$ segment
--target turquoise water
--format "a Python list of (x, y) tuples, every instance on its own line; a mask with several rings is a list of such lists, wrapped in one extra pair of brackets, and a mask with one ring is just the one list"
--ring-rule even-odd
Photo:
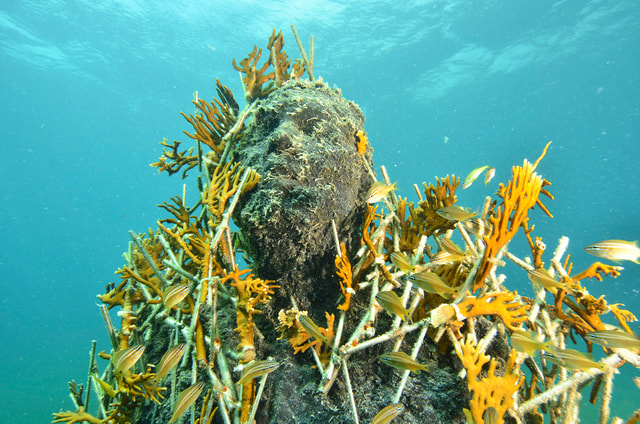
[[(0, 150), (1, 155), (0, 262), (0, 323), (4, 339), (0, 345), (0, 422), (22, 423), (49, 422), (51, 412), (71, 408), (66, 383), (70, 378), (85, 383), (90, 340), (98, 339), (99, 350), (108, 346), (94, 296), (113, 280), (129, 240), (127, 230), (144, 231), (164, 214), (155, 205), (182, 191), (182, 181), (157, 174), (148, 164), (158, 160), (162, 138), (185, 140), (186, 123), (178, 111), (190, 111), (194, 90), (204, 99), (213, 96), (217, 77), (241, 98), (238, 74), (231, 67), (231, 58), (244, 58), (254, 45), (264, 46), (272, 28), (283, 29), (290, 57), (299, 54), (289, 28), (293, 21), (304, 40), (315, 35), (315, 72), (362, 107), (377, 166), (385, 164), (393, 180), (399, 182), (402, 195), (414, 196), (411, 185), (451, 173), (464, 177), (471, 169), (487, 164), (497, 167), (496, 179), (486, 188), (479, 182), (459, 194), (460, 203), (474, 209), (510, 175), (510, 166), (537, 158), (547, 141), (554, 140), (538, 170), (550, 181), (556, 200), (545, 202), (555, 216), (552, 221), (536, 211), (531, 215), (537, 233), (553, 248), (562, 234), (571, 237), (569, 249), (578, 271), (594, 260), (581, 250), (586, 245), (606, 238), (639, 239), (640, 189), (636, 180), (640, 146), (640, 8), (638, 1), (484, 1), (366, 2), (234, 1), (232, 6), (210, 6), (215, 2), (58, 1), (17, 1), (0, 6)], [(640, 316), (640, 266), (628, 262), (620, 279), (584, 283), (593, 295), (605, 294), (611, 303), (619, 302)], [(630, 381), (639, 371), (626, 364), (615, 379), (613, 413), (626, 419), (637, 407), (640, 393)], [(597, 422), (593, 407), (580, 416), (585, 423)], [(522, 282), (507, 280), (507, 287), (523, 290)]]

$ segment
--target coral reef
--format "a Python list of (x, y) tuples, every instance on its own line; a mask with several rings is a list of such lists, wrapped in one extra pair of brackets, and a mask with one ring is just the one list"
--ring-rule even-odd
[[(609, 423), (614, 375), (640, 363), (637, 349), (601, 346), (605, 358), (597, 362), (573, 349), (592, 350), (603, 333), (607, 313), (627, 335), (620, 343), (636, 340), (628, 323), (637, 319), (632, 312), (589, 293), (580, 281), (620, 276), (621, 267), (597, 263), (574, 275), (567, 251), (569, 240), (564, 236), (551, 256), (541, 238), (533, 235), (534, 207), (551, 216), (539, 197), (553, 199), (546, 180), (535, 172), (549, 145), (537, 161), (514, 167), (511, 180), (500, 185), (495, 200), (488, 197), (478, 217), (456, 203), (460, 179), (452, 175), (415, 188), (417, 201), (398, 197), (384, 166), (379, 176), (373, 171), (372, 154), (360, 109), (313, 75), (313, 37), (309, 57), (292, 27), (302, 58), (292, 62), (285, 53), (282, 33), (271, 32), (265, 52), (255, 46), (247, 58), (232, 64), (241, 73), (246, 104), (241, 110), (230, 90), (217, 81), (217, 98), (210, 102), (196, 97), (194, 114), (182, 114), (194, 130), (184, 132), (196, 145), (181, 151), (181, 141), (163, 142), (164, 154), (154, 166), (170, 175), (198, 170), (194, 185), (198, 196), (193, 205), (187, 205), (185, 193), (159, 205), (168, 216), (157, 222), (157, 228), (141, 234), (130, 231), (131, 241), (117, 282), (108, 283), (104, 294), (98, 295), (111, 346), (97, 354), (97, 342), (92, 343), (87, 385), (68, 383), (75, 410), (55, 413), (53, 422), (107, 424), (173, 422), (241, 424), (398, 422), (409, 423), (577, 423), (583, 389), (591, 387), (589, 401), (600, 404), (600, 423)], [(507, 276), (498, 273), (507, 260), (516, 264), (510, 278), (533, 281), (534, 298), (523, 297), (508, 287)], [(512, 252), (508, 243), (519, 235), (527, 240), (528, 252)], [(119, 324), (112, 324), (110, 311), (117, 311)], [(627, 421), (638, 422), (638, 411)]]

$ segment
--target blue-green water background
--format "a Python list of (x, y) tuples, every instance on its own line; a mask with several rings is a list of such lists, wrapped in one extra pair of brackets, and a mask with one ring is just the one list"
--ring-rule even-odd
[[(147, 164), (158, 160), (162, 137), (187, 141), (181, 131), (190, 128), (178, 111), (191, 111), (194, 90), (203, 98), (212, 97), (217, 77), (241, 98), (238, 74), (232, 69), (231, 58), (244, 58), (254, 45), (264, 46), (273, 26), (284, 31), (290, 56), (299, 57), (289, 25), (295, 23), (305, 43), (315, 34), (315, 73), (362, 107), (377, 165), (385, 164), (404, 195), (415, 198), (411, 185), (451, 173), (464, 177), (473, 168), (486, 164), (497, 167), (497, 176), (486, 189), (481, 182), (459, 193), (460, 204), (474, 208), (510, 176), (510, 166), (537, 158), (547, 140), (554, 141), (539, 170), (551, 183), (556, 200), (546, 202), (555, 217), (552, 221), (536, 209), (530, 217), (551, 251), (561, 234), (571, 237), (569, 249), (578, 270), (594, 260), (581, 250), (585, 245), (605, 238), (639, 239), (638, 167), (640, 132), (640, 3), (633, 1), (370, 1), (363, 2), (309, 1), (74, 1), (4, 1), (0, 7), (0, 182), (0, 284), (0, 423), (48, 423), (51, 412), (71, 408), (66, 385), (69, 379), (85, 382), (90, 340), (97, 339), (101, 350), (108, 346), (94, 296), (113, 280), (129, 240), (127, 230), (144, 231), (164, 215), (155, 205), (182, 191), (182, 180), (159, 174)], [(584, 282), (593, 295), (605, 294), (611, 303), (620, 302), (640, 316), (640, 266), (628, 262), (618, 280)], [(630, 381), (639, 371), (626, 364), (615, 380), (613, 413), (626, 419), (639, 405), (640, 393)], [(506, 286), (526, 292), (526, 280), (515, 274)], [(593, 407), (582, 414), (583, 423), (597, 422)], [(527, 253), (522, 243), (511, 246), (516, 255)]]

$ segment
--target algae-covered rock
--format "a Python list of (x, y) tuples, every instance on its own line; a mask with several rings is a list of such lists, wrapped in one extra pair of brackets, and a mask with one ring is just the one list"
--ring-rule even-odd
[(358, 236), (364, 209), (364, 195), (374, 180), (367, 173), (363, 160), (371, 161), (371, 149), (363, 156), (358, 154), (356, 146), (356, 132), (363, 129), (365, 118), (358, 106), (342, 97), (339, 89), (332, 89), (320, 82), (293, 80), (256, 103), (254, 115), (231, 154), (233, 159), (257, 170), (262, 179), (255, 189), (243, 197), (234, 217), (248, 243), (246, 247), (254, 263), (253, 269), (261, 278), (275, 279), (281, 287), (275, 295), (273, 309), (290, 306), (290, 296), (294, 297), (301, 309), (309, 309), (312, 304), (325, 309), (337, 301), (334, 261), (336, 250), (331, 221), (335, 221), (340, 240), (350, 248)]

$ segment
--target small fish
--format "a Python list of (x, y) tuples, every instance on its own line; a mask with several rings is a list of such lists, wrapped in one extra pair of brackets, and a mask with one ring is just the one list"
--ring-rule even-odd
[(457, 294), (460, 289), (450, 287), (443, 279), (433, 272), (428, 271), (424, 271), (419, 273), (414, 274), (409, 277), (409, 280), (416, 286), (427, 292), (437, 294), (443, 297), (447, 297), (445, 295)]
[(298, 318), (299, 322), (307, 333), (317, 340), (322, 342), (327, 343), (328, 341), (327, 337), (322, 333), (321, 329), (318, 325), (314, 323), (312, 319), (306, 315), (300, 315)]
[(452, 206), (444, 207), (437, 210), (436, 213), (443, 218), (452, 221), (464, 221), (471, 218), (475, 217), (476, 213), (469, 210), (469, 209), (454, 205)]
[(456, 255), (444, 250), (437, 253), (431, 257), (429, 263), (435, 265), (443, 265), (452, 263), (457, 262), (461, 262), (464, 258), (464, 256)]
[(514, 349), (520, 352), (528, 354), (530, 356), (534, 356), (537, 350), (543, 350), (548, 352), (553, 350), (553, 346), (551, 341), (543, 342), (536, 339), (534, 333), (522, 331), (523, 330), (516, 330), (510, 335), (512, 345)]
[(113, 354), (111, 358), (112, 363), (114, 370), (123, 373), (129, 370), (141, 357), (145, 350), (145, 346), (141, 345), (136, 346), (132, 346), (118, 351)]
[(443, 236), (436, 240), (443, 251), (444, 250), (454, 255), (464, 256), (465, 252), (458, 246), (449, 238)]
[(406, 353), (402, 352), (390, 352), (392, 353), (387, 353), (380, 356), (381, 361), (388, 365), (396, 368), (402, 370), (408, 370), (414, 372), (418, 372), (423, 371), (430, 372), (434, 368), (431, 366), (426, 364), (422, 364), (418, 362)]
[(469, 219), (462, 222), (467, 231), (468, 231), (477, 238), (481, 238), (490, 234), (492, 230), (492, 226), (490, 222), (486, 220), (479, 217), (474, 217)]
[(465, 189), (472, 185), (472, 184), (479, 176), (484, 171), (490, 167), (486, 165), (481, 167), (480, 167), (473, 170), (467, 175), (463, 183), (462, 188), (463, 189)]
[(394, 314), (400, 317), (405, 321), (410, 321), (409, 312), (404, 306), (402, 300), (395, 292), (391, 291), (385, 291), (377, 294), (375, 298), (378, 303), (390, 314), (393, 315)]
[(109, 397), (113, 398), (117, 396), (118, 392), (110, 385), (104, 381), (99, 378), (95, 373), (91, 373), (91, 377), (93, 378)]
[(162, 357), (160, 361), (156, 367), (157, 371), (156, 378), (157, 381), (161, 381), (181, 360), (184, 354), (186, 345), (183, 343), (175, 346), (169, 349)]
[(402, 413), (404, 409), (403, 405), (399, 403), (395, 403), (397, 404), (392, 404), (387, 406), (378, 412), (374, 417), (371, 422), (371, 424), (387, 424)]
[(552, 354), (545, 352), (542, 355), (543, 358), (555, 364), (570, 370), (588, 370), (592, 368), (597, 368), (601, 370), (606, 370), (606, 364), (594, 361), (590, 356), (578, 351), (574, 349), (558, 349)]
[(640, 389), (640, 377), (636, 376), (637, 377), (633, 377), (633, 380), (637, 387)]
[(491, 406), (486, 409), (483, 415), (483, 418), (484, 424), (496, 424), (498, 421), (498, 413), (496, 409), (496, 408)]
[(238, 380), (237, 384), (242, 385), (258, 377), (263, 376), (273, 371), (279, 367), (280, 363), (276, 361), (270, 360), (263, 360), (259, 361), (254, 361), (244, 366), (241, 378)]
[(163, 302), (166, 308), (170, 310), (184, 300), (189, 293), (189, 287), (186, 285), (179, 284), (170, 286), (164, 291), (163, 296)]
[(496, 169), (492, 167), (488, 169), (485, 175), (485, 181), (484, 179), (485, 186), (492, 180), (495, 175)]
[(382, 182), (375, 182), (368, 191), (367, 195), (366, 202), (371, 204), (376, 203), (383, 199), (385, 197), (392, 191), (396, 190), (397, 188), (395, 183), (389, 185)]
[(197, 399), (201, 393), (204, 387), (204, 382), (200, 382), (191, 386), (180, 393), (174, 406), (174, 411), (172, 416), (169, 422), (171, 424), (180, 418), (187, 410)]
[(390, 255), (390, 259), (393, 264), (399, 269), (408, 275), (415, 272), (415, 266), (411, 265), (406, 255), (403, 252), (397, 251)]
[(555, 280), (552, 276), (546, 269), (542, 268), (538, 268), (529, 272), (529, 277), (532, 282), (536, 285), (544, 287), (545, 289), (554, 294), (556, 293), (558, 289), (566, 289), (566, 284)]
[(638, 259), (640, 256), (640, 249), (637, 245), (637, 241), (611, 240), (606, 240), (592, 244), (583, 249), (588, 253), (598, 257), (611, 260), (617, 262), (624, 260), (628, 260), (640, 265)]
[(585, 339), (597, 344), (610, 348), (621, 348), (633, 350), (640, 350), (640, 340), (633, 335), (621, 330), (601, 330), (592, 332), (586, 335)]

